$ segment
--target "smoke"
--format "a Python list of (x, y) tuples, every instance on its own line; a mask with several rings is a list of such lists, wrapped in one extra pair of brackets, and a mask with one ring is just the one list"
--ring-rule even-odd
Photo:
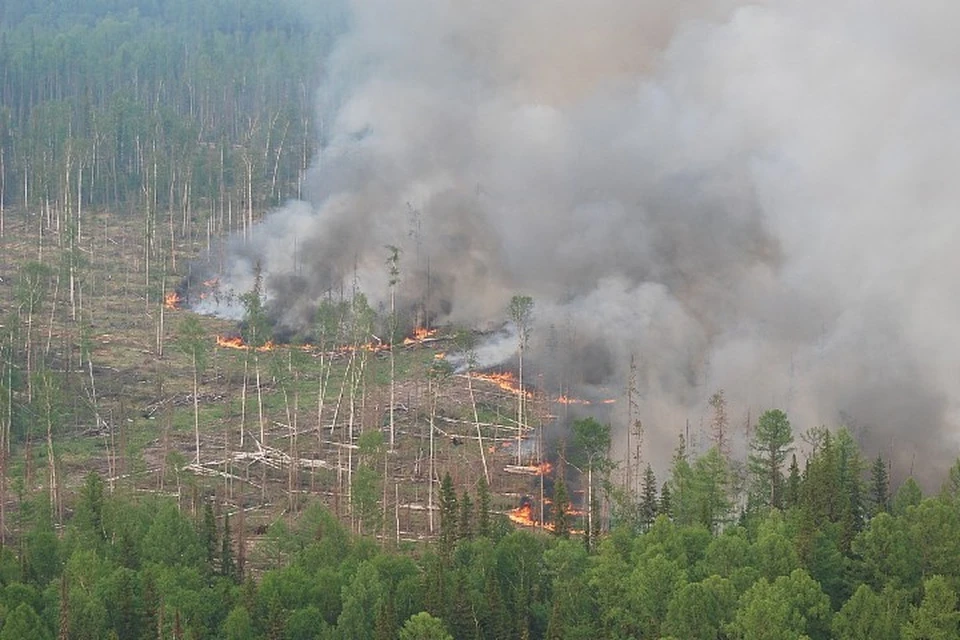
[[(263, 269), (266, 296), (281, 326), (305, 327), (323, 295), (357, 286), (380, 305), (388, 298), (387, 244), (401, 247), (399, 297), (407, 315), (422, 307), (435, 320), (492, 328), (505, 321), (508, 298), (520, 292), (535, 298), (529, 369), (556, 387), (571, 387), (592, 398), (623, 395), (633, 355), (649, 459), (667, 456), (687, 418), (697, 425), (714, 390), (725, 389), (734, 423), (774, 406), (786, 409), (798, 429), (847, 422), (870, 450), (896, 456), (902, 473), (915, 455), (918, 470), (936, 468), (955, 456), (960, 348), (953, 335), (960, 308), (954, 241), (960, 237), (960, 183), (952, 174), (960, 163), (960, 42), (952, 32), (960, 9), (945, 1), (775, 0), (766, 2), (634, 0), (487, 2), (365, 0), (353, 3), (349, 27), (326, 62), (327, 76), (318, 97), (321, 151), (307, 175), (307, 197), (271, 213), (245, 241), (234, 239), (222, 281), (240, 291), (251, 288), (255, 263)], [(624, 423), (622, 401), (612, 420)]]

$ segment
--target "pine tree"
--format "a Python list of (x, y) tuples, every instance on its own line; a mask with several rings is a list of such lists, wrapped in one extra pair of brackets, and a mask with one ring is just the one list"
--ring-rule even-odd
[(557, 477), (554, 488), (553, 507), (552, 511), (554, 528), (553, 533), (558, 537), (565, 538), (569, 537), (570, 526), (569, 519), (569, 512), (570, 504), (564, 478), (562, 473), (558, 471)]
[(784, 505), (787, 509), (799, 505), (800, 496), (801, 476), (797, 459), (795, 454), (792, 456), (787, 483), (785, 488)]
[(200, 538), (201, 544), (205, 550), (207, 565), (212, 571), (217, 555), (217, 528), (212, 506), (210, 500), (204, 502), (203, 516), (200, 525)]
[(889, 511), (890, 504), (889, 485), (889, 476), (886, 462), (879, 453), (871, 468), (871, 477), (870, 484), (871, 492), (870, 496), (871, 500), (871, 515), (874, 516), (879, 513)]
[(672, 496), (669, 482), (664, 482), (661, 488), (658, 513), (667, 516), (668, 518), (672, 516)]
[(464, 491), (461, 497), (459, 507), (458, 539), (463, 540), (468, 540), (473, 538), (473, 525), (472, 521), (473, 511), (473, 504), (468, 492)]
[(640, 514), (640, 522), (642, 530), (646, 531), (656, 518), (660, 510), (657, 494), (657, 481), (651, 466), (647, 464), (643, 475), (641, 492), (641, 499), (639, 508)]
[(386, 597), (381, 599), (378, 605), (377, 615), (375, 629), (375, 640), (393, 640), (397, 637), (398, 629), (398, 623), (395, 605), (393, 597)]
[(720, 453), (725, 459), (729, 459), (730, 449), (729, 420), (727, 414), (727, 405), (723, 389), (720, 389), (709, 398), (709, 404), (713, 411), (713, 416), (711, 422), (711, 434), (714, 444)]
[(753, 480), (753, 492), (770, 508), (783, 508), (783, 481), (781, 469), (792, 448), (793, 438), (791, 425), (784, 411), (773, 409), (765, 412), (759, 419), (750, 445), (751, 453), (748, 459), (749, 470)]
[(459, 513), (457, 497), (450, 474), (446, 472), (442, 480), (440, 492), (440, 546), (441, 552), (445, 557), (449, 557), (457, 540), (458, 528), (458, 517)]
[(221, 538), (220, 561), (220, 574), (224, 577), (234, 580), (237, 579), (235, 562), (233, 556), (232, 542), (229, 512), (224, 514), (223, 532)]
[(489, 488), (485, 476), (481, 476), (478, 483), (477, 492), (477, 535), (485, 537), (490, 535), (490, 497)]

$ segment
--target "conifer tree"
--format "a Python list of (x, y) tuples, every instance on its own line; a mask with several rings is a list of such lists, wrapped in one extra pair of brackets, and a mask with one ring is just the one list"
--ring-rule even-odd
[(871, 468), (870, 488), (871, 492), (870, 496), (871, 500), (871, 515), (874, 516), (879, 513), (888, 511), (890, 506), (889, 483), (889, 477), (886, 462), (879, 453)]
[(232, 580), (236, 580), (236, 568), (233, 556), (232, 542), (229, 511), (224, 514), (223, 531), (221, 538), (220, 561), (220, 575)]
[(472, 520), (473, 512), (473, 504), (468, 492), (464, 491), (460, 499), (459, 508), (458, 539), (463, 540), (468, 540), (473, 538), (473, 524)]
[(486, 477), (482, 475), (479, 480), (477, 488), (477, 534), (482, 537), (490, 536), (490, 498), (489, 487), (486, 480)]
[(641, 498), (639, 507), (640, 515), (640, 524), (642, 530), (646, 531), (656, 518), (660, 510), (657, 493), (657, 481), (651, 466), (648, 462), (643, 475), (641, 490)]
[(660, 498), (658, 508), (658, 513), (668, 517), (668, 518), (672, 516), (672, 494), (669, 481), (663, 483), (660, 493)]
[(773, 508), (783, 508), (783, 485), (782, 468), (787, 456), (792, 450), (793, 437), (791, 425), (785, 413), (778, 409), (765, 411), (759, 419), (750, 445), (751, 451), (748, 460), (748, 467), (752, 477), (753, 493), (767, 505)]
[(216, 522), (211, 502), (208, 499), (204, 504), (202, 520), (200, 524), (200, 542), (205, 551), (205, 555), (208, 567), (212, 570), (216, 559), (218, 549), (217, 530)]
[(459, 511), (457, 498), (449, 471), (442, 478), (440, 493), (440, 546), (441, 552), (445, 557), (449, 557), (457, 540)]
[(800, 496), (801, 476), (797, 459), (795, 454), (793, 454), (791, 460), (787, 482), (785, 489), (784, 502), (784, 506), (788, 508), (794, 507), (799, 504)]
[(553, 509), (552, 513), (553, 517), (553, 533), (558, 537), (565, 538), (569, 537), (569, 510), (570, 504), (565, 482), (562, 472), (558, 471), (557, 478), (554, 486)]

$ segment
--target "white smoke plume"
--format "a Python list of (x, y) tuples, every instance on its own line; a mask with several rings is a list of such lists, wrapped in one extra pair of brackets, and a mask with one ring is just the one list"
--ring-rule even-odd
[(648, 459), (667, 456), (687, 418), (697, 425), (714, 390), (725, 389), (734, 423), (775, 405), (788, 411), (797, 429), (848, 422), (869, 450), (895, 455), (901, 475), (915, 457), (917, 473), (942, 466), (957, 453), (960, 293), (956, 241), (960, 239), (960, 118), (960, 41), (954, 34), (960, 6), (943, 1), (773, 0), (766, 2), (639, 0), (488, 0), (479, 4), (444, 0), (356, 0), (348, 27), (325, 66), (327, 75), (318, 99), (322, 151), (307, 176), (308, 196), (271, 213), (245, 243), (235, 239), (223, 280), (239, 290), (250, 289), (255, 262), (263, 268), (267, 297), (283, 323), (294, 328), (307, 323), (319, 298), (356, 282), (373, 301), (388, 298), (387, 244), (402, 247), (400, 294), (409, 302), (426, 301), (435, 320), (489, 327), (506, 319), (506, 302), (516, 293), (531, 295), (536, 303), (529, 371), (592, 396), (623, 396), (631, 354), (637, 362)]

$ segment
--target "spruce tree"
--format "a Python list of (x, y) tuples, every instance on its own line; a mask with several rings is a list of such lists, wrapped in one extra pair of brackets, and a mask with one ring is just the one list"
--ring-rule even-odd
[(642, 530), (646, 531), (656, 518), (660, 510), (657, 493), (657, 481), (651, 466), (647, 463), (642, 481), (640, 508), (640, 522)]
[(763, 503), (772, 508), (783, 508), (783, 481), (781, 469), (792, 448), (793, 438), (791, 425), (785, 413), (778, 409), (765, 411), (759, 419), (750, 446), (751, 452), (748, 459), (748, 466), (752, 479), (752, 490)]
[(799, 505), (800, 496), (801, 476), (797, 459), (795, 454), (793, 454), (791, 460), (784, 498), (784, 505), (787, 509)]
[(473, 525), (472, 521), (473, 511), (473, 504), (468, 492), (464, 491), (461, 497), (459, 506), (458, 539), (463, 540), (468, 540), (473, 538)]
[(553, 533), (558, 537), (565, 538), (569, 537), (570, 526), (569, 519), (569, 512), (570, 504), (564, 478), (562, 473), (558, 473), (554, 488), (553, 507), (552, 511), (554, 528)]
[(224, 514), (223, 533), (221, 537), (220, 564), (220, 574), (224, 577), (233, 580), (237, 580), (236, 569), (233, 554), (229, 512)]
[(459, 513), (457, 497), (450, 474), (446, 472), (442, 480), (440, 492), (440, 549), (442, 554), (447, 557), (451, 554), (457, 539), (458, 530), (458, 517)]
[(477, 535), (485, 537), (490, 535), (490, 497), (489, 488), (485, 476), (481, 475), (478, 483), (477, 492)]
[(890, 506), (889, 483), (889, 477), (886, 462), (879, 453), (871, 468), (871, 478), (870, 482), (871, 492), (871, 515), (874, 516), (879, 513), (888, 511)]
[(668, 517), (672, 517), (672, 497), (669, 480), (668, 482), (664, 482), (661, 488), (658, 513)]

